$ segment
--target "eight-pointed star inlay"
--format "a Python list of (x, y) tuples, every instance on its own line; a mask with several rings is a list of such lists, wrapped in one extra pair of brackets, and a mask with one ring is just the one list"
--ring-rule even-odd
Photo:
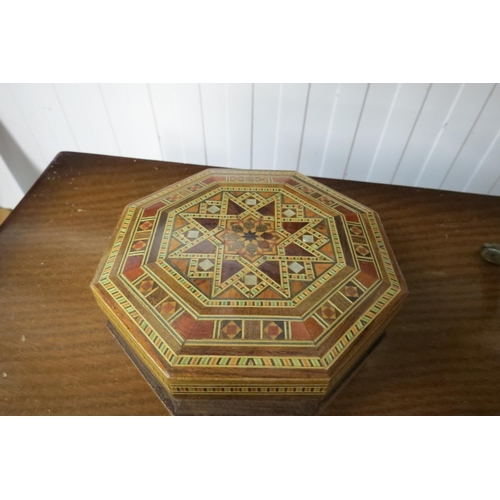
[(319, 278), (339, 262), (332, 243), (337, 237), (334, 220), (319, 209), (305, 212), (299, 199), (290, 194), (257, 188), (250, 192), (243, 190), (239, 192), (232, 187), (230, 191), (219, 188), (208, 194), (198, 204), (188, 203), (173, 210), (164, 233), (167, 240), (163, 257), (165, 263), (193, 282), (198, 279), (199, 290), (209, 299), (224, 298), (235, 300), (246, 300), (254, 298), (289, 299), (306, 285)]

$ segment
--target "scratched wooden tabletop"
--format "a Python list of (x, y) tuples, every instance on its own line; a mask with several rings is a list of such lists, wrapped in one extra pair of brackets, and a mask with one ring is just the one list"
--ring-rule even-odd
[[(61, 152), (0, 228), (0, 415), (164, 415), (168, 412), (106, 327), (106, 319), (90, 293), (90, 283), (124, 206), (128, 203), (204, 169), (199, 166)], [(500, 415), (500, 267), (484, 262), (478, 254), (483, 242), (500, 242), (500, 198), (357, 182), (322, 179), (324, 183), (379, 212), (411, 294), (384, 337), (350, 381), (341, 388), (322, 412), (326, 415)]]

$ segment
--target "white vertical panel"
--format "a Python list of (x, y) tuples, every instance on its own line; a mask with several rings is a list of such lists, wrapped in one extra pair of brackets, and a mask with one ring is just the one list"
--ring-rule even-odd
[(352, 150), (344, 178), (352, 180), (361, 180), (365, 179), (369, 172), (371, 164), (385, 129), (386, 122), (392, 111), (400, 88), (398, 84), (371, 84), (366, 99), (363, 110), (356, 133)]
[(228, 158), (229, 162), (228, 166), (232, 168), (251, 168), (252, 144), (252, 84), (247, 84), (227, 84), (227, 106), (228, 138)]
[(175, 84), (176, 92), (176, 96), (179, 113), (179, 119), (185, 154), (186, 162), (203, 165), (207, 164), (205, 140), (204, 133), (201, 104), (200, 99), (200, 89), (198, 84)]
[(147, 84), (100, 84), (105, 103), (119, 148), (122, 156), (161, 160), (161, 153), (156, 128), (155, 120), (149, 96)]
[(253, 146), (253, 169), (290, 169), (294, 170), (297, 168), (306, 107), (308, 88), (308, 84), (256, 84), (254, 93)]
[(24, 194), (1, 156), (0, 157), (0, 208), (4, 208), (13, 209), (19, 202), (22, 198)]
[(280, 103), (278, 119), (273, 168), (284, 170), (297, 170), (304, 126), (305, 116), (308, 98), (309, 88), (309, 84), (296, 84), (284, 83), (281, 88)]
[(333, 117), (335, 103), (339, 84), (321, 83), (312, 83), (310, 87), (306, 118), (304, 127), (301, 152), (299, 166), (299, 171), (307, 175), (320, 175), (327, 143), (328, 136)]
[(37, 140), (42, 150), (45, 157), (50, 161), (61, 151), (79, 151), (79, 149), (54, 89), (51, 84), (11, 84), (10, 87), (17, 103)]
[(150, 86), (153, 105), (157, 122), (160, 139), (164, 153), (164, 160), (206, 165), (206, 154), (201, 103), (201, 93), (199, 84), (155, 84)]
[(60, 150), (73, 150), (240, 168), (281, 169), (297, 169), (309, 175), (411, 185), (498, 194), (500, 187), (500, 88), (490, 84), (403, 84), (154, 84), (110, 84), (5, 84), (0, 86), (0, 149), (4, 163), (0, 173), (0, 185), (11, 185), (11, 176), (23, 191), (29, 187), (38, 174)]
[(354, 139), (367, 93), (368, 89), (368, 84), (350, 83), (352, 84), (340, 84), (338, 88), (324, 155), (322, 168), (318, 175), (333, 178), (342, 178), (345, 172), (353, 144)]
[(80, 149), (85, 152), (98, 154), (117, 155), (121, 153), (116, 140), (100, 89), (98, 84), (53, 84), (56, 92)]
[(162, 156), (163, 160), (175, 162), (186, 162), (182, 141), (178, 110), (175, 92), (175, 88), (173, 84), (149, 84), (150, 94), (156, 120)]
[(271, 84), (254, 84), (253, 120), (252, 169), (273, 169), (275, 160), (275, 149), (281, 91), (281, 84), (269, 83)]
[(466, 84), (449, 113), (447, 121), (443, 126), (442, 132), (423, 166), (415, 183), (416, 186), (433, 188), (440, 186), (445, 176), (472, 128), (493, 88), (493, 84)]
[(40, 172), (44, 169), (52, 158), (44, 153), (33, 133), (28, 123), (16, 102), (8, 84), (0, 84), (0, 119), (9, 134), (22, 150), (26, 156)]
[(496, 196), (500, 196), (500, 178), (499, 178), (488, 193), (489, 194)]
[(223, 84), (212, 84), (201, 84), (202, 106), (202, 111), (206, 145), (207, 164), (213, 166), (219, 166), (223, 167), (228, 165), (228, 131), (226, 101), (226, 86)]
[(464, 188), (464, 191), (474, 193), (482, 194), (489, 193), (494, 185), (500, 177), (500, 129), (495, 138), (479, 163), (476, 169), (473, 173), (469, 181)]
[(388, 115), (382, 131), (379, 143), (371, 161), (370, 169), (365, 180), (380, 183), (390, 183), (400, 160), (429, 90), (430, 84), (420, 83), (416, 84), (401, 84), (399, 90)]
[[(452, 167), (445, 178), (441, 186), (443, 189), (459, 191), (464, 190), (474, 175), (479, 170), (497, 141), (500, 128), (500, 86), (497, 85), (490, 97), (487, 104), (462, 148)], [(496, 182), (498, 174), (490, 178), (490, 183)], [(483, 175), (487, 172), (483, 171)]]
[(447, 115), (461, 88), (460, 84), (437, 83), (432, 85), (418, 119), (407, 144), (404, 154), (394, 175), (393, 183), (403, 185), (410, 185), (414, 184), (425, 161), (432, 149), (434, 143), (440, 131), (445, 123)]

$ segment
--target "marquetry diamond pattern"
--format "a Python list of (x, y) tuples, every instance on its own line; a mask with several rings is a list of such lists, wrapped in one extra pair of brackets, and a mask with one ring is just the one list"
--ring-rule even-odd
[(145, 248), (148, 245), (143, 241), (138, 241), (132, 245), (132, 249), (139, 251)]
[(241, 327), (241, 323), (236, 321), (228, 321), (223, 324), (221, 331), (223, 338), (234, 339), (241, 336), (242, 329)]
[(214, 266), (213, 262), (207, 259), (206, 259), (201, 262), (200, 262), (199, 266), (203, 271), (207, 271), (212, 268), (214, 267)]
[(244, 277), (244, 283), (249, 286), (252, 286), (257, 284), (257, 278), (256, 276), (252, 274), (249, 274)]
[(283, 328), (276, 322), (274, 321), (270, 321), (272, 322), (266, 322), (264, 326), (263, 332), (265, 336), (266, 337), (272, 340), (277, 340), (284, 332)]
[(319, 309), (319, 313), (320, 317), (328, 322), (334, 321), (337, 317), (338, 316), (338, 312), (332, 305), (328, 304), (323, 306)]
[(304, 266), (297, 262), (293, 262), (293, 263), (288, 266), (288, 267), (293, 273), (297, 273), (301, 272), (304, 268)]
[(161, 315), (165, 318), (169, 318), (175, 311), (177, 307), (177, 306), (176, 302), (169, 300), (164, 302), (160, 305), (157, 308)]
[(187, 237), (190, 239), (194, 239), (198, 237), (200, 233), (201, 232), (194, 230), (192, 230), (187, 233)]

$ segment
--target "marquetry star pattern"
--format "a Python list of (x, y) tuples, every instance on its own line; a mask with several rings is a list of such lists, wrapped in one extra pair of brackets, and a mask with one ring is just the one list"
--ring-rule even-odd
[(167, 264), (196, 284), (199, 290), (210, 299), (291, 299), (338, 262), (332, 242), (332, 235), (336, 234), (335, 222), (319, 209), (314, 211), (303, 207), (300, 200), (291, 194), (285, 194), (278, 188), (254, 189), (250, 191), (233, 188), (224, 190), (217, 189), (204, 195), (202, 200), (195, 204), (189, 203), (174, 210), (165, 230), (165, 237), (168, 241), (164, 246), (166, 251), (163, 257)]

